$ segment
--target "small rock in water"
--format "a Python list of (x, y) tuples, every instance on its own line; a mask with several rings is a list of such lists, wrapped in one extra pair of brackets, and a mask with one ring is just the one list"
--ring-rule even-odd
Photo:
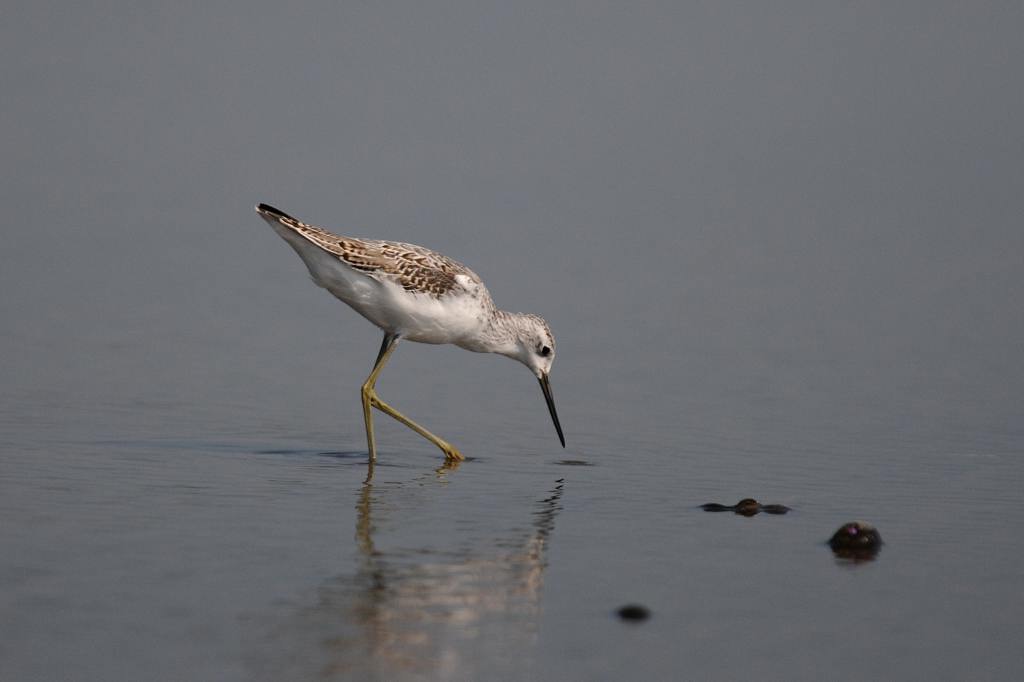
[(647, 620), (650, 616), (650, 612), (645, 606), (634, 604), (629, 604), (618, 609), (617, 614), (622, 620), (636, 622)]
[(770, 514), (784, 514), (789, 511), (789, 508), (783, 505), (763, 505), (752, 498), (744, 498), (735, 505), (724, 505), (717, 503), (707, 503), (700, 506), (703, 510), (711, 512), (732, 511), (737, 514), (745, 516), (752, 516), (762, 512)]
[(735, 513), (747, 516), (753, 516), (760, 512), (761, 508), (761, 504), (753, 498), (744, 498), (735, 505)]
[(833, 535), (829, 541), (829, 545), (835, 554), (841, 558), (862, 559), (869, 559), (874, 557), (878, 552), (882, 544), (882, 540), (878, 531), (870, 524), (859, 521), (844, 523)]

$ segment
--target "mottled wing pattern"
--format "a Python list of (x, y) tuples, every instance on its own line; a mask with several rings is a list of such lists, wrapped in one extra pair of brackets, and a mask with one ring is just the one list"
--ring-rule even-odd
[(426, 294), (439, 298), (455, 292), (461, 292), (482, 286), (479, 277), (465, 266), (439, 253), (424, 247), (406, 243), (338, 236), (322, 228), (305, 223), (262, 204), (260, 211), (270, 216), (324, 250), (338, 257), (350, 266), (376, 278), (393, 280), (408, 291)]

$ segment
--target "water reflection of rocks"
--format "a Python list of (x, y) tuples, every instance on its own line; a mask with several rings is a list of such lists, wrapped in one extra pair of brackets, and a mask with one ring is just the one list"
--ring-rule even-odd
[(359, 552), (359, 565), (354, 575), (334, 577), (319, 588), (317, 604), (298, 609), (285, 623), (277, 623), (264, 651), (251, 661), (260, 679), (371, 679), (444, 678), (473, 679), (485, 673), (491, 676), (502, 672), (519, 677), (529, 670), (530, 654), (535, 644), (547, 544), (559, 509), (564, 484), (560, 478), (523, 518), (533, 518), (529, 530), (513, 531), (484, 548), (438, 551), (429, 547), (384, 551), (377, 548), (377, 514), (391, 505), (395, 495), (408, 496), (423, 484), (444, 484), (444, 472), (438, 472), (435, 481), (423, 480), (395, 487), (377, 486), (369, 478), (357, 494), (355, 536)]

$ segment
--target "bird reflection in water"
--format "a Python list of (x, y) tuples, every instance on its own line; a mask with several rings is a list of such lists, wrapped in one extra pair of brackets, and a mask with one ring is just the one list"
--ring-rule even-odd
[(357, 573), (331, 579), (318, 589), (316, 605), (303, 607), (276, 628), (268, 649), (253, 661), (263, 679), (307, 678), (332, 679), (399, 679), (424, 676), (474, 679), (480, 674), (521, 674), (527, 669), (536, 638), (547, 546), (560, 506), (564, 479), (560, 479), (532, 506), (530, 527), (497, 529), (497, 542), (491, 533), (477, 533), (478, 546), (444, 551), (425, 546), (415, 549), (382, 549), (380, 527), (392, 528), (396, 511), (418, 510), (417, 497), (423, 489), (447, 485), (446, 474), (459, 463), (455, 462), (424, 478), (400, 484), (374, 482), (372, 469), (357, 495), (355, 537), (359, 552)]

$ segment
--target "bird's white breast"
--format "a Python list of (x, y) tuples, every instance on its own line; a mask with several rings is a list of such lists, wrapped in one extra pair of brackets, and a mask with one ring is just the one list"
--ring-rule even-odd
[(408, 340), (434, 344), (453, 343), (473, 333), (480, 325), (483, 302), (487, 297), (478, 295), (475, 281), (462, 274), (455, 276), (461, 286), (473, 285), (469, 291), (451, 293), (440, 298), (407, 290), (397, 283), (353, 268), (333, 254), (328, 253), (292, 231), (272, 223), (277, 231), (293, 248), (305, 263), (314, 282), (347, 304), (364, 317), (385, 331), (400, 334)]
[(467, 294), (454, 293), (438, 298), (427, 294), (411, 292), (392, 282), (382, 282), (382, 296), (377, 300), (378, 313), (384, 317), (383, 324), (377, 322), (378, 326), (389, 327), (411, 341), (436, 344), (454, 343), (476, 331), (480, 324), (480, 304), (478, 299)]

